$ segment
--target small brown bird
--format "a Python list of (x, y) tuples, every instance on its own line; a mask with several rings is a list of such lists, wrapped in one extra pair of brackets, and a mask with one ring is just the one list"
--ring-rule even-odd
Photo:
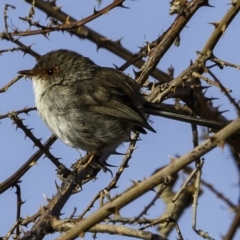
[(98, 151), (103, 152), (114, 152), (117, 147), (125, 141), (129, 140), (130, 131), (138, 131), (142, 133), (146, 133), (145, 129), (156, 132), (148, 123), (144, 115), (146, 112), (152, 114), (208, 126), (215, 126), (217, 122), (199, 119), (174, 113), (165, 112), (155, 108), (145, 100), (143, 95), (140, 91), (140, 87), (127, 75), (116, 69), (99, 66), (89, 59), (75, 52), (67, 50), (57, 50), (48, 53), (40, 57), (34, 68), (30, 70), (19, 71), (19, 74), (26, 75), (32, 79), (34, 88), (36, 105), (40, 116), (54, 134), (66, 144), (77, 149), (82, 149), (90, 152), (94, 152)]
[(123, 142), (129, 139), (129, 135), (132, 130), (147, 133), (143, 128), (156, 132), (148, 123), (144, 115), (144, 103), (146, 102), (137, 85), (129, 76), (116, 69), (98, 66), (88, 58), (82, 56), (76, 52), (65, 50), (58, 50), (47, 53), (40, 58), (34, 68), (30, 70), (19, 71), (19, 74), (26, 75), (32, 79), (34, 88), (36, 105), (40, 116), (54, 134), (66, 144), (77, 149), (82, 149), (89, 152), (110, 150), (113, 151)]

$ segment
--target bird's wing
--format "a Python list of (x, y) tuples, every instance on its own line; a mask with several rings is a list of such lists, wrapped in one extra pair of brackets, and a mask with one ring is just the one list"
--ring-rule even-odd
[(132, 124), (146, 128), (154, 132), (156, 131), (147, 123), (147, 122), (143, 115), (141, 114), (130, 106), (127, 106), (126, 104), (114, 99), (112, 99), (110, 100), (102, 106), (101, 105), (97, 106), (91, 106), (90, 109), (95, 112), (102, 114), (106, 116), (110, 116), (118, 118), (120, 118), (125, 121), (132, 122)]
[(90, 106), (92, 110), (101, 114), (119, 118), (123, 120), (132, 122), (134, 126), (135, 125), (146, 128), (154, 132), (155, 131), (148, 123), (141, 110), (142, 106), (142, 102), (145, 101), (140, 93), (138, 86), (134, 83), (132, 79), (120, 71), (110, 68), (102, 68), (94, 81), (100, 81), (100, 88), (95, 90), (95, 95), (93, 92), (93, 96), (100, 104), (96, 106)]

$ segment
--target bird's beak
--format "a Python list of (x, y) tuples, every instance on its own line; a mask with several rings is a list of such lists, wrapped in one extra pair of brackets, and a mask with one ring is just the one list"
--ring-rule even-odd
[(18, 75), (19, 74), (27, 76), (32, 76), (36, 75), (36, 72), (32, 69), (30, 70), (26, 70), (18, 71)]

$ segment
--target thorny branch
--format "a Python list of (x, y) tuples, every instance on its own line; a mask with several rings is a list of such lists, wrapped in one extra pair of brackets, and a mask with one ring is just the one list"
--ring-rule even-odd
[[(194, 144), (195, 149), (171, 163), (147, 179), (135, 183), (129, 189), (114, 197), (110, 197), (111, 190), (116, 188), (122, 174), (126, 168), (134, 150), (138, 134), (134, 137), (122, 162), (114, 177), (107, 187), (98, 193), (78, 218), (72, 216), (67, 220), (60, 219), (61, 211), (68, 200), (82, 185), (95, 177), (101, 169), (96, 158), (89, 164), (84, 164), (84, 157), (77, 168), (68, 170), (50, 153), (49, 149), (56, 139), (53, 135), (44, 145), (23, 122), (17, 114), (27, 113), (37, 108), (24, 108), (14, 112), (10, 111), (6, 114), (0, 115), (0, 120), (10, 118), (33, 142), (39, 148), (13, 176), (0, 184), (0, 193), (4, 192), (12, 186), (16, 186), (18, 201), (17, 220), (4, 238), (7, 239), (14, 235), (20, 239), (29, 239), (33, 237), (40, 240), (46, 235), (55, 231), (68, 231), (57, 239), (71, 239), (88, 231), (109, 233), (146, 239), (166, 239), (160, 236), (142, 230), (163, 222), (174, 223), (179, 239), (183, 239), (180, 229), (174, 217), (174, 212), (165, 219), (160, 218), (155, 221), (144, 221), (140, 216), (146, 213), (149, 208), (153, 206), (159, 195), (169, 192), (177, 178), (176, 174), (190, 163), (197, 160), (205, 153), (218, 146), (223, 147), (225, 142), (231, 145), (235, 162), (240, 166), (239, 160), (240, 152), (239, 146), (240, 142), (239, 134), (230, 137), (239, 130), (239, 118), (200, 145)], [(123, 70), (132, 65), (136, 66), (141, 69), (136, 75), (136, 80), (149, 90), (147, 98), (151, 101), (157, 103), (169, 98), (176, 99), (177, 104), (169, 106), (177, 111), (187, 109), (193, 115), (213, 120), (228, 123), (228, 121), (217, 108), (213, 108), (212, 99), (206, 97), (200, 81), (201, 79), (212, 85), (216, 86), (224, 92), (239, 114), (239, 104), (231, 97), (230, 92), (210, 71), (206, 64), (209, 60), (215, 63), (214, 67), (218, 66), (222, 68), (228, 66), (239, 69), (239, 65), (222, 60), (213, 55), (213, 51), (220, 38), (226, 31), (231, 22), (238, 13), (240, 8), (240, 1), (233, 1), (229, 10), (219, 23), (214, 23), (215, 29), (198, 55), (197, 59), (178, 76), (172, 80), (170, 75), (155, 68), (176, 40), (193, 15), (194, 17), (198, 9), (204, 6), (210, 6), (207, 0), (193, 0), (188, 2), (184, 0), (171, 2), (170, 13), (178, 14), (170, 27), (156, 39), (142, 47), (139, 52), (133, 54), (122, 46), (120, 41), (114, 42), (85, 26), (86, 22), (96, 21), (99, 17), (117, 7), (123, 7), (124, 0), (113, 0), (112, 3), (98, 11), (94, 10), (93, 14), (79, 21), (73, 19), (70, 15), (65, 13), (56, 5), (56, 1), (26, 0), (31, 6), (28, 16), (19, 18), (29, 23), (30, 29), (26, 31), (19, 31), (17, 27), (13, 31), (9, 31), (7, 11), (15, 6), (6, 4), (4, 10), (4, 23), (5, 31), (0, 33), (0, 38), (18, 46), (8, 49), (0, 50), (0, 54), (19, 50), (38, 59), (39, 54), (19, 40), (16, 36), (30, 36), (38, 34), (46, 35), (54, 31), (65, 31), (82, 39), (86, 39), (95, 43), (98, 48), (106, 48), (127, 61), (118, 69)], [(44, 153), (57, 167), (63, 181), (61, 186), (57, 186), (57, 191), (51, 200), (47, 198), (48, 204), (30, 217), (22, 219), (20, 210), (23, 203), (21, 199), (19, 180), (39, 159)], [(128, 225), (134, 222), (145, 225), (137, 231), (128, 227), (124, 227), (98, 224), (107, 220), (119, 222), (124, 221), (119, 218), (119, 210), (127, 204), (158, 185), (164, 183), (153, 199), (134, 221), (128, 221)], [(239, 225), (239, 211), (238, 206), (234, 204), (225, 196), (217, 191), (210, 185), (202, 181), (204, 185), (210, 188), (216, 195), (235, 210), (235, 217), (224, 239), (232, 239)], [(53, 18), (45, 26), (34, 20), (37, 8), (40, 9)], [(83, 217), (101, 196), (101, 207), (83, 220)], [(22, 77), (17, 76), (0, 89), (0, 93), (4, 93)], [(182, 195), (185, 188), (195, 176), (197, 170), (192, 172), (180, 191), (178, 196)], [(21, 232), (20, 225), (27, 226), (30, 222), (34, 223), (32, 229), (26, 233)], [(197, 230), (202, 237), (211, 239), (205, 231)], [(157, 79), (156, 83), (146, 81), (151, 74)], [(174, 175), (176, 178), (170, 184), (166, 184), (166, 175), (170, 180)], [(205, 72), (209, 72), (214, 81), (204, 76)], [(143, 56), (148, 58), (146, 62), (142, 60)], [(39, 30), (32, 30), (31, 27), (37, 27)], [(108, 197), (108, 201), (103, 201), (104, 197)], [(106, 218), (114, 214), (115, 218)], [(200, 179), (197, 187), (200, 188)]]

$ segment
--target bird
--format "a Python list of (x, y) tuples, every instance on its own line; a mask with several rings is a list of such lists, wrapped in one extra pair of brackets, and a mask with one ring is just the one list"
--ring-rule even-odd
[(40, 57), (36, 64), (32, 69), (19, 71), (19, 74), (27, 76), (32, 79), (36, 105), (39, 115), (53, 133), (57, 137), (66, 144), (74, 148), (84, 150), (88, 152), (99, 151), (114, 151), (122, 143), (129, 140), (131, 131), (136, 131), (146, 134), (146, 129), (155, 132), (153, 128), (148, 122), (144, 113), (144, 104), (146, 101), (138, 86), (131, 77), (116, 69), (98, 66), (90, 59), (70, 50), (60, 49), (61, 50), (52, 51)]
[[(153, 114), (167, 117), (188, 122), (194, 121), (193, 117), (164, 112), (156, 108), (156, 106), (148, 102), (143, 94), (139, 85), (128, 75), (117, 69), (106, 67), (102, 67), (94, 63), (91, 59), (71, 50), (60, 49), (46, 53), (39, 58), (36, 64), (32, 69), (19, 71), (18, 73), (28, 77), (32, 80), (35, 97), (35, 102), (39, 115), (51, 131), (61, 140), (66, 144), (78, 150), (82, 149), (88, 152), (110, 153), (115, 152), (116, 148), (124, 142), (129, 141), (131, 132), (136, 131), (145, 134), (149, 131), (156, 132), (147, 119), (147, 113), (151, 113), (151, 108)], [(199, 118), (194, 120), (199, 123)]]

